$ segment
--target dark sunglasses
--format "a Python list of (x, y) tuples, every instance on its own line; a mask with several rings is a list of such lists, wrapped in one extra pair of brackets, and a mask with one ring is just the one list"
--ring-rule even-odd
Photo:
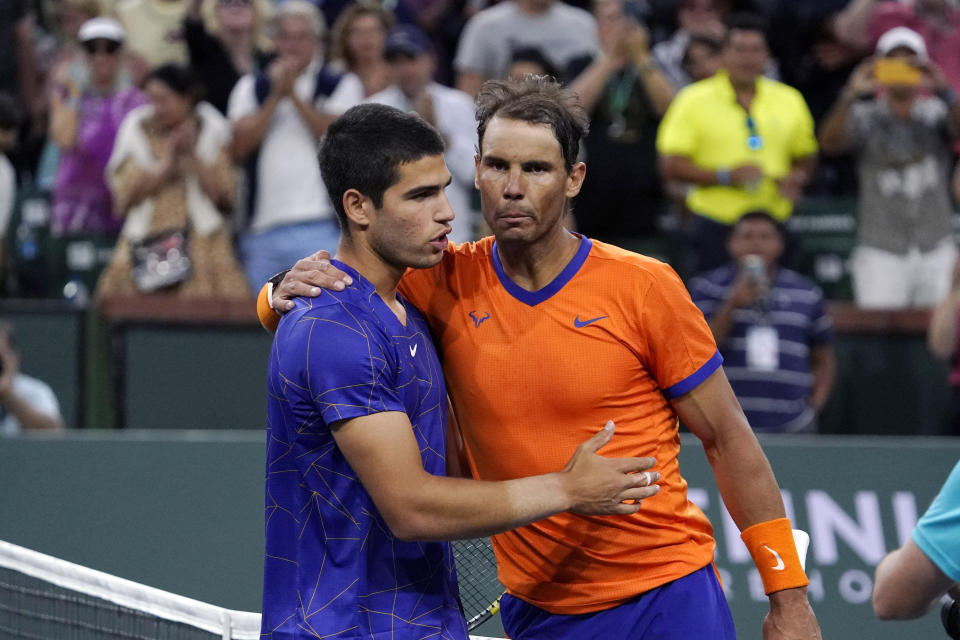
[(252, 0), (219, 0), (219, 4), (225, 6), (248, 6), (252, 4)]
[(757, 151), (763, 148), (764, 144), (764, 141), (757, 131), (755, 123), (752, 117), (748, 115), (746, 119), (746, 123), (748, 130), (747, 147), (752, 151)]
[(94, 39), (82, 43), (83, 49), (89, 54), (94, 54), (98, 52), (103, 52), (111, 55), (116, 53), (121, 47), (121, 43), (115, 41), (104, 39)]

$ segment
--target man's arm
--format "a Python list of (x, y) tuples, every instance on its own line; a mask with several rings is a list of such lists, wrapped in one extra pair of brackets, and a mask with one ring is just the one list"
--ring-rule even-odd
[(640, 500), (655, 495), (659, 488), (655, 483), (659, 478), (658, 472), (639, 473), (655, 464), (652, 458), (605, 459), (594, 453), (611, 439), (614, 431), (612, 422), (579, 447), (563, 471), (500, 482), (434, 476), (423, 469), (419, 446), (407, 416), (401, 412), (383, 412), (344, 421), (334, 426), (333, 434), (337, 444), (394, 534), (403, 540), (443, 540), (486, 536), (518, 527), (566, 510), (595, 515), (631, 514), (640, 510)]
[(876, 568), (874, 592), (872, 598), (874, 611), (879, 618), (904, 620), (919, 617), (929, 610), (939, 597), (957, 584), (943, 573), (911, 539), (900, 548), (893, 551), (884, 557)]
[(692, 183), (704, 186), (711, 186), (727, 184), (737, 186), (761, 180), (763, 176), (762, 169), (755, 165), (745, 165), (731, 169), (726, 173), (701, 167), (694, 163), (689, 157), (680, 155), (662, 155), (660, 159), (661, 172), (665, 180), (671, 180)]
[(810, 353), (810, 366), (813, 377), (813, 383), (809, 403), (816, 412), (821, 411), (828, 399), (835, 379), (836, 363), (835, 352), (831, 344), (812, 346)]
[(876, 88), (873, 78), (874, 63), (872, 59), (867, 59), (854, 70), (842, 92), (822, 123), (819, 131), (818, 140), (821, 152), (827, 155), (836, 155), (845, 152), (850, 146), (846, 130), (848, 117), (851, 110), (858, 100), (868, 96), (872, 96)]
[[(779, 489), (771, 468), (744, 415), (722, 369), (718, 369), (696, 388), (672, 401), (673, 407), (684, 424), (701, 440), (725, 505), (733, 520), (742, 531), (754, 525), (786, 517)], [(820, 629), (807, 599), (806, 586), (770, 592), (770, 612), (763, 624), (763, 637), (767, 640), (793, 638), (821, 638)]]
[(290, 97), (294, 105), (314, 135), (316, 139), (320, 139), (327, 128), (338, 116), (319, 111), (312, 105), (300, 99), (295, 93), (291, 92)]

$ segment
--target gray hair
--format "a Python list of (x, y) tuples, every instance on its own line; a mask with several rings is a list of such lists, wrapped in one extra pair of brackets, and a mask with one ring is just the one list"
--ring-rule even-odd
[(288, 18), (295, 17), (306, 19), (310, 25), (315, 36), (319, 39), (323, 38), (327, 30), (325, 19), (315, 5), (307, 0), (287, 0), (276, 7), (270, 26), (270, 37), (276, 36), (281, 21)]

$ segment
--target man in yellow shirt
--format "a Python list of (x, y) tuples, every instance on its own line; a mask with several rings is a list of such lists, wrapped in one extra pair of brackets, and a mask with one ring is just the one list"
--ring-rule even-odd
[(731, 19), (723, 48), (723, 67), (715, 76), (688, 86), (679, 93), (665, 114), (658, 132), (657, 145), (664, 179), (693, 184), (685, 202), (694, 215), (691, 267), (695, 270), (712, 269), (727, 261), (725, 244), (728, 231), (741, 215), (752, 210), (767, 210), (780, 222), (789, 217), (796, 201), (814, 171), (817, 148), (813, 119), (800, 93), (794, 89), (762, 75), (770, 55), (760, 18), (740, 14)]

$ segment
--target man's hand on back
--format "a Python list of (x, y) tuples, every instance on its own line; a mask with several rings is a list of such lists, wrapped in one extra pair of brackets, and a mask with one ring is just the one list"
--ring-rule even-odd
[(291, 270), (287, 272), (279, 285), (275, 287), (272, 294), (271, 303), (274, 310), (282, 314), (294, 308), (293, 298), (300, 296), (307, 297), (315, 297), (320, 295), (322, 289), (330, 289), (339, 291), (353, 283), (352, 277), (341, 271), (330, 263), (331, 256), (328, 251), (321, 250), (312, 255), (298, 261)]

